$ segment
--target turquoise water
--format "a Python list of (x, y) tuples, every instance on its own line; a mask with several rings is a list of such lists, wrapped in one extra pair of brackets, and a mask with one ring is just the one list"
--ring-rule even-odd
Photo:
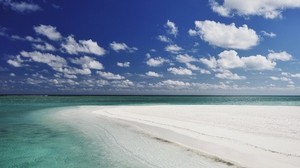
[(300, 96), (47, 96), (0, 96), (0, 168), (13, 167), (133, 167), (129, 165), (116, 164), (113, 160), (108, 159), (107, 149), (104, 150), (105, 144), (98, 146), (97, 151), (92, 147), (86, 138), (80, 135), (77, 131), (69, 127), (62, 122), (55, 122), (45, 119), (46, 114), (55, 111), (55, 107), (65, 107), (79, 105), (131, 105), (160, 104), (203, 104), (216, 105), (220, 104), (237, 105), (291, 105), (300, 106)]

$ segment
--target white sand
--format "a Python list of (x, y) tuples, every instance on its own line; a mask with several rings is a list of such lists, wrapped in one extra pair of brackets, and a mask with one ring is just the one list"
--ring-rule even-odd
[[(80, 106), (80, 113), (72, 113), (73, 118), (80, 127), (86, 126), (93, 122), (97, 125), (101, 125), (100, 119), (108, 118), (117, 123), (124, 122), (127, 126), (133, 127), (151, 138), (167, 145), (171, 144), (177, 148), (183, 148), (190, 152), (217, 162), (215, 167), (223, 167), (217, 164), (223, 163), (227, 166), (233, 163), (235, 167), (272, 168), (300, 168), (300, 107), (288, 106), (236, 106), (218, 105), (214, 106), (208, 105), (154, 105), (151, 106)], [(130, 153), (135, 153), (146, 162), (155, 164), (155, 156), (163, 156), (153, 150), (146, 158), (147, 152), (155, 143), (149, 141), (147, 150), (143, 151), (134, 150)], [(199, 167), (207, 164), (199, 160)], [(181, 163), (192, 162), (188, 160), (181, 160)], [(130, 143), (124, 142), (123, 146), (130, 146)], [(156, 167), (172, 167), (167, 164), (164, 166), (153, 166)], [(137, 145), (145, 140), (140, 141), (136, 139)], [(197, 159), (193, 164), (197, 167)], [(179, 156), (180, 160), (185, 158), (183, 156)], [(176, 159), (169, 158), (170, 161), (174, 160), (174, 164)], [(71, 114), (68, 115), (64, 118), (70, 118)], [(182, 152), (186, 156), (190, 155)], [(148, 167), (153, 167), (149, 163)], [(174, 150), (173, 154), (177, 152)], [(124, 130), (128, 129), (124, 127)]]

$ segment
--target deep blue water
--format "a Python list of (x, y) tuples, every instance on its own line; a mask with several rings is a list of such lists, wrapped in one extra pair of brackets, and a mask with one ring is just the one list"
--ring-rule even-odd
[(79, 105), (136, 105), (159, 104), (190, 104), (227, 105), (287, 105), (300, 106), (300, 96), (0, 96), (0, 168), (13, 167), (114, 167), (109, 164), (105, 160), (101, 161), (101, 149), (99, 149), (99, 153), (95, 154), (89, 153), (89, 149), (86, 146), (86, 140), (81, 138), (76, 131), (61, 123), (49, 124), (45, 124), (43, 119), (32, 116), (44, 116), (35, 114), (51, 113), (46, 109), (57, 107), (63, 107)]

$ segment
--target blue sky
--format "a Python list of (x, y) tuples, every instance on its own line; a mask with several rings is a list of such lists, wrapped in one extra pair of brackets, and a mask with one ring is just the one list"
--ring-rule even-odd
[(54, 0), (34, 1), (0, 0), (0, 93), (5, 94), (206, 94), (300, 94), (300, 63), (299, 59), (300, 29), (300, 0), (263, 0), (259, 1), (245, 0), (191, 0), (183, 1), (175, 0), (154, 1), (131, 0), (127, 1), (117, 0), (91, 0), (87, 2), (79, 1), (64, 1)]

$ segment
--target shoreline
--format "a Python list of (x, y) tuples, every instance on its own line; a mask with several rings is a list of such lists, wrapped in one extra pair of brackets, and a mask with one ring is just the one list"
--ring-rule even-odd
[[(153, 139), (165, 144), (174, 144), (187, 150), (216, 161), (227, 166), (240, 167), (299, 167), (300, 163), (300, 114), (296, 111), (300, 111), (300, 107), (296, 106), (274, 106), (232, 105), (142, 105), (134, 106), (78, 106), (66, 114), (67, 108), (57, 114), (66, 115), (61, 119), (68, 120), (72, 118), (78, 121), (85, 121), (82, 125), (77, 124), (76, 128), (83, 127), (88, 127), (89, 121), (100, 119), (108, 119), (118, 123), (122, 122), (136, 128)], [(100, 122), (95, 125), (101, 125)]]

